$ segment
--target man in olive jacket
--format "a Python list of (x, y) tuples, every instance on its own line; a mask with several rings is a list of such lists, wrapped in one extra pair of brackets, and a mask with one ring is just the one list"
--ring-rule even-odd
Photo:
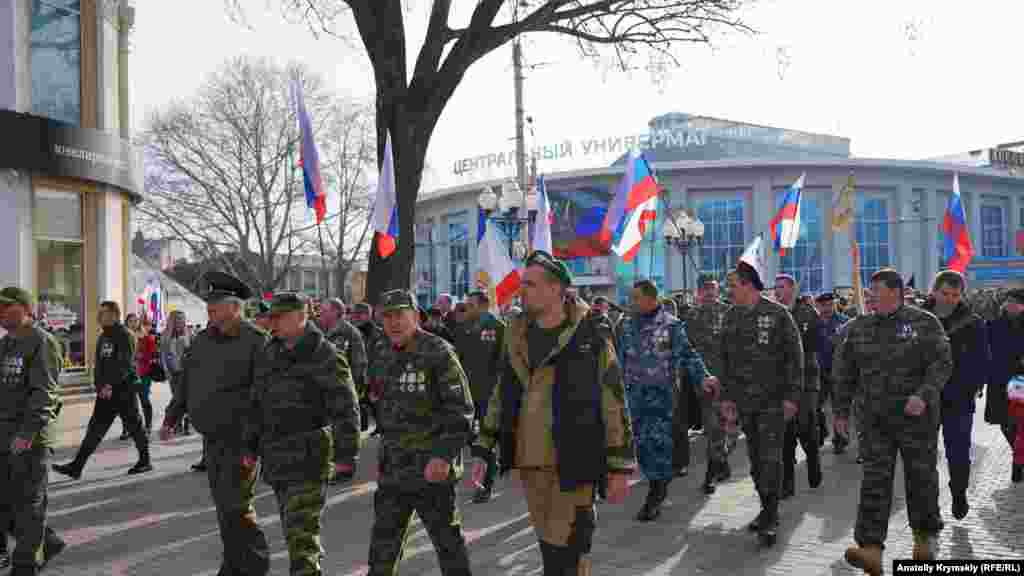
[[(11, 574), (16, 576), (37, 574), (46, 561), (63, 548), (63, 543), (46, 525), (47, 481), (47, 465), (55, 438), (57, 417), (61, 407), (58, 390), (58, 379), (62, 359), (59, 344), (53, 336), (34, 326), (30, 315), (33, 303), (30, 293), (20, 288), (9, 287), (0, 291), (0, 324), (7, 333), (0, 342), (0, 489), (3, 511), (11, 516), (14, 538), (18, 542), (13, 557), (14, 567)], [(0, 536), (6, 541), (6, 522)]]
[(248, 419), (256, 364), (262, 359), (268, 335), (242, 317), (244, 302), (253, 295), (251, 289), (236, 278), (220, 272), (210, 272), (203, 277), (209, 287), (206, 295), (209, 327), (195, 336), (184, 360), (180, 384), (167, 410), (160, 435), (162, 440), (173, 438), (177, 424), (186, 412), (190, 415), (192, 425), (204, 436), (208, 480), (215, 506), (224, 550), (219, 576), (241, 574), (263, 576), (269, 571), (269, 552), (266, 539), (259, 525), (254, 503), (257, 468), (243, 469), (239, 463), (246, 450), (242, 423)]
[(294, 576), (319, 576), (322, 572), (321, 524), (328, 482), (337, 474), (351, 475), (360, 442), (358, 402), (352, 376), (345, 357), (308, 318), (306, 297), (298, 293), (281, 293), (274, 297), (271, 308), (273, 338), (262, 357), (257, 360), (256, 376), (252, 392), (250, 416), (244, 424), (246, 453), (240, 462), (243, 470), (256, 470), (257, 455), (262, 457), (264, 479), (275, 491), (290, 560), (290, 573)]

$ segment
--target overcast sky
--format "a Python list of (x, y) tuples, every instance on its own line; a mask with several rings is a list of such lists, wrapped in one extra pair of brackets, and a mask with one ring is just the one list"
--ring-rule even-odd
[[(760, 32), (755, 37), (733, 34), (719, 38), (714, 48), (691, 46), (678, 50), (683, 65), (659, 84), (646, 73), (626, 74), (585, 63), (566, 40), (549, 36), (527, 37), (524, 48), (527, 70), (524, 105), (534, 120), (536, 144), (640, 133), (652, 117), (667, 112), (680, 112), (849, 137), (854, 156), (915, 159), (954, 153), (1024, 138), (1020, 99), (1024, 82), (1020, 69), (1020, 22), (1024, 22), (1024, 3), (1017, 0), (976, 0), (969, 3), (941, 0), (760, 0), (744, 13), (744, 19)], [(176, 98), (188, 99), (224, 60), (239, 54), (303, 61), (343, 97), (372, 98), (373, 78), (359, 44), (328, 37), (315, 38), (304, 25), (285, 23), (277, 9), (278, 0), (248, 0), (250, 30), (228, 19), (220, 0), (138, 0), (132, 69), (134, 123), (141, 130), (149, 113)], [(459, 158), (512, 149), (514, 133), (511, 46), (503, 47), (474, 65), (448, 105), (430, 145), (425, 187), (458, 183), (451, 166)], [(540, 165), (543, 171), (602, 166), (613, 158), (577, 157)], [(409, 14), (409, 38), (418, 52), (423, 20), (421, 6)], [(475, 2), (456, 0), (457, 17), (462, 18)]]

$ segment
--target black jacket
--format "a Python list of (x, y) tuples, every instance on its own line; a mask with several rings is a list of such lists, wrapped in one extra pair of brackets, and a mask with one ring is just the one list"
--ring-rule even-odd
[[(952, 375), (942, 390), (942, 411), (947, 414), (969, 412), (974, 412), (976, 395), (985, 385), (988, 379), (989, 347), (985, 321), (971, 310), (965, 303), (961, 302), (947, 318), (939, 318), (950, 341), (953, 369)], [(934, 314), (935, 306), (934, 299), (929, 299), (922, 308)]]
[(94, 385), (97, 391), (108, 385), (114, 389), (115, 393), (119, 393), (124, 390), (130, 390), (136, 381), (135, 364), (135, 343), (134, 339), (125, 326), (119, 322), (114, 325), (104, 328), (97, 341), (96, 350)]

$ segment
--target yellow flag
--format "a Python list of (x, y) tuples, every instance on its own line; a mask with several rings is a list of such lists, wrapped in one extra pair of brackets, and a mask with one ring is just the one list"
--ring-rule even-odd
[(855, 178), (852, 172), (847, 181), (833, 202), (831, 218), (833, 231), (837, 232), (841, 232), (849, 227), (854, 215)]

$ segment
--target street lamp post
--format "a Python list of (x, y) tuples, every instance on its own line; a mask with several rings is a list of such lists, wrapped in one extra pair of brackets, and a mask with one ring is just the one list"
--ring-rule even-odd
[[(500, 191), (500, 195), (491, 187), (486, 188), (478, 197), (478, 206), (485, 214), (487, 219), (499, 224), (512, 239), (509, 243), (509, 256), (513, 261), (526, 259), (528, 248), (527, 241), (522, 239), (524, 228), (524, 224), (528, 225), (534, 215), (536, 210), (535, 206), (530, 206), (529, 198), (524, 198), (522, 192), (515, 182), (503, 185)], [(524, 206), (526, 210), (526, 217), (520, 216)]]
[(681, 210), (675, 215), (669, 214), (663, 233), (666, 244), (673, 246), (682, 254), (683, 286), (684, 299), (688, 295), (687, 268), (687, 259), (691, 262), (696, 270), (696, 266), (689, 249), (702, 245), (704, 233), (704, 225), (699, 219), (691, 217), (685, 210)]

